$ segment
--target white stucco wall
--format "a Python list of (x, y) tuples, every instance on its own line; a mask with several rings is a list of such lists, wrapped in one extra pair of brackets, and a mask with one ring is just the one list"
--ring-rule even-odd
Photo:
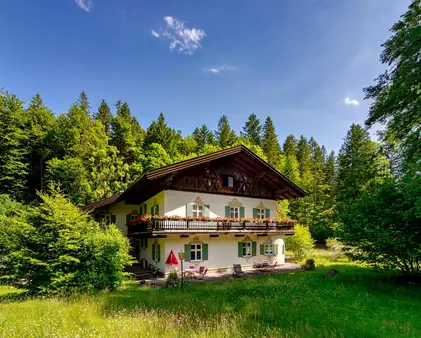
[(264, 207), (270, 209), (270, 218), (276, 218), (276, 201), (272, 200), (246, 197), (229, 196), (217, 194), (213, 194), (190, 192), (169, 190), (165, 190), (165, 215), (171, 216), (173, 215), (182, 216), (186, 216), (186, 204), (192, 203), (198, 196), (205, 205), (209, 205), (210, 209), (209, 215), (211, 218), (216, 217), (225, 217), (225, 207), (234, 197), (241, 203), (245, 210), (245, 217), (253, 218), (253, 208), (257, 208), (260, 203), (263, 203)]
[[(236, 237), (233, 235), (222, 235), (218, 237), (211, 237), (208, 235), (191, 235), (187, 238), (182, 238), (178, 235), (169, 235), (164, 239), (157, 239), (157, 241), (161, 241), (166, 243), (161, 244), (161, 261), (159, 264), (160, 269), (166, 273), (174, 270), (174, 266), (165, 265), (165, 262), (172, 249), (178, 260), (178, 253), (184, 250), (184, 245), (194, 242), (198, 239), (200, 242), (208, 244), (208, 260), (197, 262), (184, 262), (184, 268), (191, 266), (199, 267), (202, 266), (210, 270), (227, 269), (232, 269), (233, 264), (240, 264), (246, 269), (253, 266), (254, 261), (266, 260), (271, 264), (284, 264), (285, 258), (283, 247), (284, 243), (282, 236), (268, 236), (272, 239), (273, 243), (278, 245), (278, 255), (269, 257), (260, 254), (260, 244), (264, 244), (268, 238), (267, 236), (260, 236), (248, 235), (251, 241), (256, 241), (256, 256), (248, 258), (238, 257), (238, 242), (244, 241), (246, 237)], [(181, 266), (179, 261), (178, 271), (181, 271)], [(154, 239), (150, 239), (151, 244)], [(150, 254), (152, 252), (150, 248)]]
[(125, 204), (125, 200), (112, 205), (108, 210), (107, 213), (112, 215), (116, 215), (116, 223), (117, 227), (121, 230), (123, 234), (127, 235), (126, 216), (127, 215), (133, 213), (139, 213), (139, 206), (137, 205), (129, 204)]

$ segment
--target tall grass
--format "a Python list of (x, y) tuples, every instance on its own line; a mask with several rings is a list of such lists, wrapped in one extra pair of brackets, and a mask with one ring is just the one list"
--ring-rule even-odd
[(333, 266), (340, 272), (337, 276), (329, 277), (324, 274), (329, 268), (319, 269), (313, 272), (300, 272), (283, 275), (273, 275), (196, 285), (186, 285), (185, 291), (165, 289), (158, 290), (141, 288), (133, 283), (126, 284), (125, 288), (116, 292), (82, 296), (69, 299), (47, 299), (25, 298), (25, 295), (7, 287), (0, 287), (0, 337), (236, 337), (374, 337), (421, 336), (421, 289), (415, 285), (399, 285), (388, 279), (391, 275), (384, 273), (377, 273), (367, 268), (344, 264)]

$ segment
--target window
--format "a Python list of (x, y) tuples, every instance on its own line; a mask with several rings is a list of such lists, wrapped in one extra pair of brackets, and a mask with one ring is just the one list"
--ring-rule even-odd
[(222, 178), (222, 183), (223, 187), (233, 188), (234, 184), (234, 177), (232, 176), (224, 175)]
[(192, 216), (195, 217), (199, 217), (203, 216), (203, 207), (202, 205), (194, 204), (193, 205), (192, 212)]
[(265, 217), (265, 209), (257, 209), (257, 218), (262, 219), (266, 218)]
[(242, 243), (243, 249), (243, 257), (251, 257), (252, 255), (252, 242), (244, 242)]
[(101, 217), (100, 218), (99, 222), (101, 226), (106, 226), (110, 224), (111, 224), (111, 215), (109, 214), (103, 214), (99, 216)]
[(155, 244), (153, 250), (154, 248), (154, 254), (155, 260), (154, 258), (155, 262), (160, 255), (160, 246), (159, 244)]
[(197, 261), (202, 261), (202, 244), (191, 244), (191, 251), (190, 249), (191, 256), (191, 260), (192, 262)]
[(130, 221), (133, 221), (139, 218), (139, 215), (133, 214), (131, 214), (130, 217)]
[(264, 244), (264, 254), (267, 256), (273, 256), (274, 254), (274, 248), (273, 244)]
[(239, 208), (237, 207), (230, 207), (230, 217), (233, 218), (239, 218)]

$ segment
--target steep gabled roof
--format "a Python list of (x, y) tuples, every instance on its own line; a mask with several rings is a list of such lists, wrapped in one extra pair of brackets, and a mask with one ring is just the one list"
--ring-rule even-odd
[(133, 197), (142, 194), (142, 199), (146, 201), (146, 197), (150, 198), (159, 191), (163, 187), (152, 183), (152, 181), (160, 182), (165, 180), (165, 177), (176, 174), (183, 171), (218, 160), (231, 157), (236, 166), (254, 175), (262, 175), (263, 180), (268, 184), (275, 184), (280, 190), (281, 194), (277, 198), (289, 198), (304, 197), (307, 193), (258, 156), (246, 147), (241, 145), (215, 152), (149, 171), (145, 173), (138, 179), (134, 182), (120, 195), (85, 206), (84, 209), (91, 208), (98, 208), (102, 206), (124, 200), (127, 198), (133, 199)]
[(120, 195), (115, 195), (113, 196), (108, 198), (95, 202), (89, 204), (82, 207), (83, 210), (92, 210), (96, 209), (112, 204), (120, 201)]

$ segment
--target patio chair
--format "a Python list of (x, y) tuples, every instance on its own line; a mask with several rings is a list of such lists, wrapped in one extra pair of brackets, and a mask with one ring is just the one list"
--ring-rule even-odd
[(238, 277), (244, 274), (244, 272), (242, 270), (241, 264), (233, 264), (233, 275)]
[(205, 269), (205, 267), (204, 266), (200, 266), (199, 269), (199, 274), (201, 274), (202, 275)]
[(200, 273), (199, 278), (201, 279), (205, 279), (206, 277), (206, 276), (208, 269), (206, 268), (207, 269), (203, 268), (205, 269), (201, 272)]

